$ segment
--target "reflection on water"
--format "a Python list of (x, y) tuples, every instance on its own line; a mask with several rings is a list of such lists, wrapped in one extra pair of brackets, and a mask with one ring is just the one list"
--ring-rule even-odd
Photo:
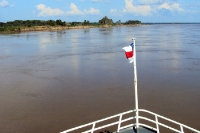
[(200, 116), (200, 89), (200, 51), (200, 25), (154, 25), (105, 28), (79, 29), (54, 32), (30, 32), (18, 34), (0, 35), (0, 47), (1, 51), (0, 56), (0, 124), (0, 128), (2, 132), (10, 133), (12, 132), (23, 133), (28, 132), (32, 133), (57, 132), (112, 115), (134, 108), (133, 66), (126, 60), (122, 47), (129, 45), (133, 36), (136, 38), (139, 102), (139, 107), (144, 108), (173, 119), (198, 129), (200, 121), (197, 116)]

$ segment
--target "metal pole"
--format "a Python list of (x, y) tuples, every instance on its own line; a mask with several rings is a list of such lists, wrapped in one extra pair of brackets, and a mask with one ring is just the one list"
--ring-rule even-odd
[(137, 84), (137, 76), (136, 61), (136, 51), (135, 42), (135, 38), (132, 38), (132, 40), (134, 47), (134, 60), (133, 64), (134, 68), (134, 79), (135, 93), (135, 102), (136, 116), (136, 128), (140, 127), (139, 126), (139, 122), (138, 115), (139, 117), (138, 106), (138, 99)]

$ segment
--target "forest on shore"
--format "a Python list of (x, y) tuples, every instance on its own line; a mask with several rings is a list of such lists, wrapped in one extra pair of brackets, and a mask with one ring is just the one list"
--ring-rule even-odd
[(74, 28), (82, 28), (101, 27), (108, 27), (120, 25), (130, 25), (141, 24), (141, 21), (137, 20), (129, 20), (125, 22), (122, 22), (119, 20), (115, 22), (112, 21), (114, 20), (107, 18), (109, 17), (105, 16), (97, 22), (91, 22), (87, 20), (85, 20), (82, 22), (66, 22), (59, 19), (57, 20), (45, 20), (47, 21), (41, 20), (19, 20), (9, 21), (5, 23), (1, 22), (0, 23), (0, 32), (17, 32), (30, 31), (34, 31), (51, 30), (58, 30)]

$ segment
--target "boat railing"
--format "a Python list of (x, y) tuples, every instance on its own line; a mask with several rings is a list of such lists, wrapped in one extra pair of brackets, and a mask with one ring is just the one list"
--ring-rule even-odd
[[(136, 112), (136, 110), (131, 110), (129, 111), (128, 111), (115, 115), (99, 120), (83, 125), (60, 132), (61, 133), (67, 133), (90, 126), (91, 126), (91, 129), (88, 130), (81, 133), (92, 133), (95, 131), (107, 128), (112, 126), (117, 125), (117, 127), (116, 132), (120, 132), (120, 130), (121, 130), (132, 127), (136, 126), (136, 123), (130, 124), (123, 126), (121, 126), (123, 122), (124, 123), (128, 121), (132, 121), (130, 120), (136, 119), (136, 116), (132, 117), (130, 117), (123, 119), (123, 116), (128, 114)], [(142, 109), (138, 109), (139, 112), (144, 112), (154, 116), (155, 119), (153, 120), (149, 118), (142, 116), (138, 115), (139, 120), (144, 120), (155, 124), (155, 126), (154, 127), (143, 123), (140, 123), (140, 121), (139, 122), (139, 126), (147, 128), (155, 131), (158, 133), (160, 133), (159, 127), (161, 126), (165, 128), (169, 129), (175, 132), (182, 133), (184, 133), (184, 129), (186, 129), (194, 132), (195, 133), (200, 133), (200, 131), (197, 130), (188, 126), (170, 119), (152, 112), (147, 110)], [(117, 117), (118, 117), (118, 121), (107, 124), (102, 126), (96, 127), (97, 124)], [(159, 119), (162, 119), (171, 123), (178, 125), (181, 128), (179, 129), (175, 128), (163, 123), (159, 122)]]

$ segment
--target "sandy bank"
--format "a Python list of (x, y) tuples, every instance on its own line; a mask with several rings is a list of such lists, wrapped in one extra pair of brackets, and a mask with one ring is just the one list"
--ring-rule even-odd
[[(6, 31), (0, 31), (0, 35), (2, 32), (2, 34), (7, 33), (17, 33), (21, 32), (36, 31), (56, 31), (60, 30), (75, 29), (79, 29), (94, 28), (105, 28), (114, 27), (116, 26), (109, 25), (93, 26), (89, 25), (91, 26), (41, 26), (25, 27), (20, 27), (15, 29), (11, 31), (10, 30)], [(138, 24), (136, 25), (115, 25), (118, 26), (138, 26)]]
[(74, 29), (79, 29), (90, 28), (94, 28), (97, 26), (36, 26), (34, 27), (30, 27), (20, 28), (21, 33), (22, 32), (31, 31), (44, 31), (59, 30)]

